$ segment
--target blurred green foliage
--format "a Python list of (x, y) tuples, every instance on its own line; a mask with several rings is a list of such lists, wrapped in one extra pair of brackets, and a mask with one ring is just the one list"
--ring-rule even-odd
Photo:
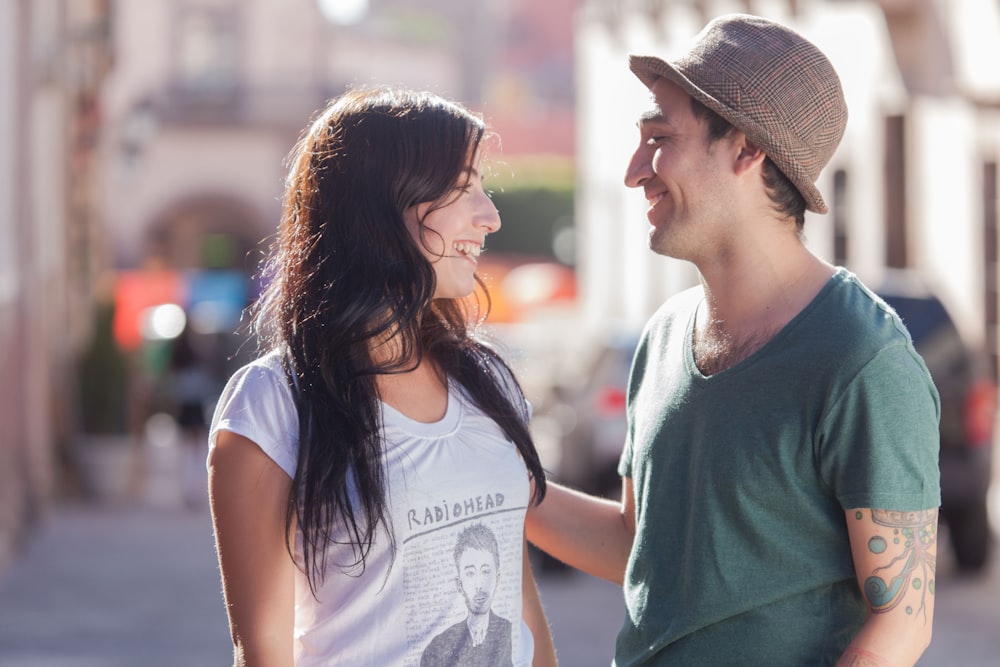
[(488, 239), (487, 248), (492, 252), (527, 255), (536, 255), (554, 259), (553, 239), (561, 227), (572, 224), (573, 204), (573, 190), (558, 190), (538, 188), (525, 188), (493, 193), (493, 200), (500, 214), (503, 226), (501, 232)]
[(86, 433), (100, 435), (125, 434), (129, 427), (129, 374), (127, 357), (116, 341), (113, 333), (114, 307), (111, 303), (98, 303), (95, 307), (93, 336), (78, 362), (78, 391), (81, 426)]
[(537, 256), (556, 260), (553, 242), (560, 231), (573, 225), (575, 191), (571, 167), (557, 161), (531, 163), (508, 169), (498, 168), (488, 179), (486, 185), (501, 216), (503, 230), (488, 239), (487, 246), (490, 252)]

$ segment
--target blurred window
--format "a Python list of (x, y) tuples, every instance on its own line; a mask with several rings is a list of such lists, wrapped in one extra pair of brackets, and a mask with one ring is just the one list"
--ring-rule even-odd
[(885, 123), (885, 164), (884, 175), (885, 181), (886, 265), (891, 268), (906, 268), (908, 265), (906, 215), (906, 187), (905, 118), (901, 115), (887, 117)]
[(211, 8), (183, 6), (178, 9), (176, 21), (177, 31), (177, 44), (175, 68), (178, 83), (184, 88), (192, 92), (222, 92), (234, 89), (238, 79), (239, 57), (238, 21), (234, 8)]
[(996, 161), (987, 161), (983, 166), (983, 269), (984, 315), (986, 331), (986, 338), (991, 360), (991, 370), (995, 381), (998, 374), (998, 354), (1000, 318), (998, 311), (998, 278), (998, 213), (998, 170)]

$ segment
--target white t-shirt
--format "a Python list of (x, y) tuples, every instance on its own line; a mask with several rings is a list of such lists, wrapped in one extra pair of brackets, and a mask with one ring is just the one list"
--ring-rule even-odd
[[(530, 666), (534, 640), (522, 619), (521, 590), (523, 526), (530, 491), (527, 471), (515, 447), (496, 424), (476, 409), (460, 388), (450, 384), (447, 411), (442, 421), (427, 424), (414, 421), (382, 403), (389, 516), (396, 550), (394, 559), (388, 536), (381, 530), (369, 554), (365, 571), (332, 567), (313, 598), (304, 574), (297, 571), (295, 601), (295, 664), (299, 667), (343, 665), (353, 667), (419, 666), (424, 650), (437, 635), (465, 620), (469, 612), (456, 562), (456, 544), (464, 529), (495, 535), (500, 565), (494, 569), (487, 560), (479, 559), (481, 572), (466, 571), (466, 590), (477, 587), (473, 581), (478, 575), (478, 592), (469, 592), (470, 606), (485, 603), (494, 615), (510, 622), (512, 664)], [(290, 476), (295, 473), (299, 422), (278, 353), (271, 353), (236, 371), (219, 398), (209, 437), (213, 447), (218, 430), (230, 431), (252, 440)], [(327, 552), (327, 563), (352, 563), (357, 559), (346, 530), (336, 528), (335, 545)], [(296, 557), (301, 564), (301, 533), (296, 544)], [(491, 659), (482, 665), (502, 664)], [(487, 591), (495, 590), (490, 603)]]

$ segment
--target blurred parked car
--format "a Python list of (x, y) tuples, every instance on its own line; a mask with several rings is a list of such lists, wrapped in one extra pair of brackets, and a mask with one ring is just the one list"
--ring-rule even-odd
[(975, 348), (966, 342), (943, 304), (913, 273), (893, 271), (877, 291), (897, 312), (908, 329), (918, 352), (925, 360), (941, 397), (940, 456), (942, 502), (941, 517), (947, 527), (956, 562), (961, 569), (971, 571), (982, 569), (988, 559), (992, 538), (988, 514), (987, 497), (991, 481), (993, 437), (996, 414), (997, 388), (984, 351)]
[[(971, 571), (980, 570), (987, 561), (992, 539), (987, 509), (997, 391), (983, 352), (965, 342), (941, 301), (908, 272), (892, 272), (878, 293), (896, 310), (908, 328), (918, 352), (925, 359), (941, 397), (942, 410), (940, 428), (941, 445), (942, 503), (941, 512), (959, 568)], [(557, 480), (588, 492), (615, 498), (621, 489), (616, 465), (626, 436), (625, 406), (628, 375), (638, 335), (620, 335), (602, 344), (578, 382), (556, 388), (545, 413), (561, 425), (560, 457), (553, 475)]]
[(547, 412), (560, 426), (561, 435), (560, 454), (555, 472), (557, 480), (578, 489), (607, 497), (618, 497), (622, 488), (617, 467), (626, 435), (626, 389), (632, 358), (638, 342), (638, 333), (616, 334), (598, 346), (596, 353), (585, 365), (585, 371), (580, 375), (555, 388)]

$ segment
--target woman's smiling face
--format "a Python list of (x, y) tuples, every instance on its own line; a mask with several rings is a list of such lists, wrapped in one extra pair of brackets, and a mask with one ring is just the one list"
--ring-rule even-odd
[(477, 155), (469, 163), (452, 192), (439, 204), (428, 202), (415, 205), (406, 210), (404, 217), (407, 227), (426, 258), (434, 267), (436, 278), (435, 298), (462, 298), (472, 293), (476, 286), (475, 273), (486, 236), (497, 231), (501, 225), (499, 214), (483, 187), (483, 179)]

